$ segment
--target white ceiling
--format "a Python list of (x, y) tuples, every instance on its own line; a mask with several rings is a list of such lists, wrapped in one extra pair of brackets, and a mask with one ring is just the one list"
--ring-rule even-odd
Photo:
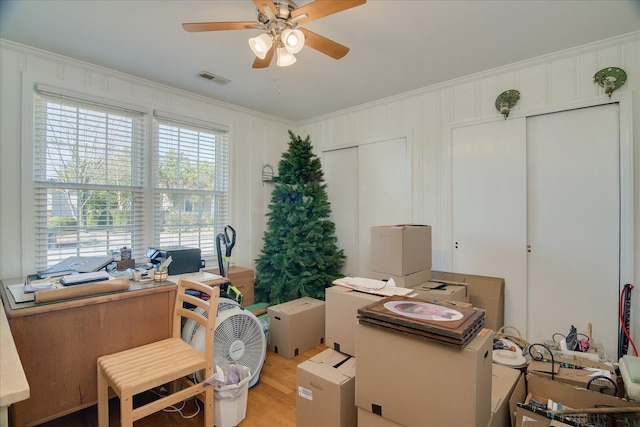
[[(640, 30), (640, 0), (497, 0), (446, 0), (368, 0), (366, 4), (308, 23), (303, 27), (349, 47), (350, 51), (342, 60), (335, 60), (308, 47), (298, 54), (298, 62), (287, 68), (275, 67), (275, 59), (267, 69), (251, 69), (253, 58), (247, 39), (259, 34), (258, 30), (188, 33), (180, 27), (183, 22), (229, 21), (252, 21), (257, 18), (252, 0), (129, 0), (0, 0), (0, 37), (276, 116), (298, 121), (453, 79), (569, 48)], [(220, 85), (197, 76), (204, 70), (231, 80), (229, 85)], [(300, 0), (298, 6), (310, 3)]]

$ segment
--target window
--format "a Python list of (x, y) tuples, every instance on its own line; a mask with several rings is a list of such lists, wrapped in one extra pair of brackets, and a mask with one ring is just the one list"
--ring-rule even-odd
[(215, 257), (215, 235), (222, 231), (228, 219), (228, 178), (229, 164), (227, 130), (213, 124), (156, 112), (154, 124), (154, 209), (155, 213), (154, 240), (161, 247), (183, 246), (200, 248), (204, 257)]
[(40, 269), (70, 256), (105, 255), (108, 251), (127, 246), (131, 247), (134, 254), (143, 254), (146, 248), (143, 234), (144, 202), (145, 115), (139, 112), (55, 94), (41, 90), (35, 91), (34, 148), (34, 190), (35, 258), (36, 268)]

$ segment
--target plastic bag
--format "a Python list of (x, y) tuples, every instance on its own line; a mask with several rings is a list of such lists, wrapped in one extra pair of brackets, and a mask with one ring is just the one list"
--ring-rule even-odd
[(215, 399), (235, 399), (248, 389), (248, 383), (251, 378), (251, 369), (243, 365), (232, 365), (229, 365), (228, 375), (226, 377), (225, 384), (214, 383), (215, 389)]

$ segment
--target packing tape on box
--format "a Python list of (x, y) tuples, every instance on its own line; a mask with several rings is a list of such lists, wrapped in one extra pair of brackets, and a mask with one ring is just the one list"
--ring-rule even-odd
[(129, 289), (129, 279), (123, 278), (110, 280), (79, 285), (49, 290), (42, 290), (35, 293), (35, 303), (41, 303), (101, 294)]

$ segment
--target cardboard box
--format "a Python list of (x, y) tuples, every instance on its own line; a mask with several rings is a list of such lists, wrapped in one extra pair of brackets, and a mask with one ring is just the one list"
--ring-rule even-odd
[(469, 293), (470, 301), (474, 307), (482, 308), (486, 310), (486, 315), (485, 326), (490, 329), (497, 331), (504, 326), (504, 296), (505, 280), (502, 278), (436, 271), (432, 269), (432, 281), (455, 282), (467, 284)]
[(339, 427), (357, 427), (357, 409), (354, 403), (355, 389), (356, 359), (332, 349), (328, 349), (296, 366), (297, 368), (296, 427), (334, 426)]
[[(325, 342), (328, 347), (351, 356), (355, 356), (355, 327), (357, 323), (357, 310), (369, 304), (379, 301), (384, 297), (351, 290), (340, 286), (332, 286), (325, 290), (326, 323)], [(467, 302), (469, 298), (464, 298), (464, 287), (452, 286), (450, 290), (446, 288), (436, 292), (431, 295), (421, 292), (419, 288), (408, 296), (424, 299), (430, 301), (437, 299)]]
[(371, 262), (372, 270), (382, 273), (399, 276), (405, 276), (419, 271), (431, 269), (432, 265), (431, 238), (431, 227), (427, 225), (399, 225), (395, 226), (377, 226), (371, 228)]
[[(616, 374), (616, 368), (611, 364), (584, 359), (566, 358), (555, 355), (553, 364), (549, 361), (545, 361), (531, 360), (527, 367), (527, 372), (548, 378), (552, 378), (552, 370), (553, 372), (553, 378), (557, 381), (584, 388), (611, 394), (618, 388), (618, 392), (622, 391), (618, 387), (618, 377)], [(577, 369), (561, 366), (561, 364), (570, 364), (582, 368), (590, 368), (588, 369)], [(594, 376), (602, 376), (606, 378), (594, 378)]]
[(355, 356), (355, 329), (357, 322), (357, 310), (367, 305), (383, 299), (383, 297), (355, 291), (339, 286), (333, 286), (325, 289), (326, 317), (326, 326), (325, 341), (327, 346), (345, 354)]
[[(514, 399), (517, 401), (523, 401), (526, 397), (526, 391), (524, 385), (524, 379), (522, 373), (518, 370), (497, 364), (493, 363), (492, 368), (491, 408), (492, 416), (491, 427), (511, 427), (515, 421), (515, 416), (512, 417), (510, 409), (510, 401)], [(520, 382), (522, 384), (520, 388), (517, 387)]]
[(358, 427), (403, 427), (401, 425), (386, 419), (378, 415), (373, 414), (365, 409), (357, 407), (357, 411), (358, 423)]
[(269, 349), (274, 352), (287, 358), (291, 358), (316, 346), (324, 343), (325, 325), (325, 302), (320, 300), (307, 297), (298, 299), (272, 306), (267, 308), (269, 327)]
[(431, 269), (421, 270), (417, 272), (407, 275), (403, 276), (393, 275), (392, 274), (373, 271), (370, 272), (370, 278), (378, 280), (382, 280), (386, 281), (392, 278), (397, 286), (407, 288), (412, 288), (418, 285), (429, 281), (431, 277)]
[(409, 427), (450, 426), (486, 427), (490, 423), (491, 411), (492, 349), (492, 332), (485, 329), (462, 349), (458, 346), (450, 345), (413, 335), (357, 323), (356, 328), (356, 354), (358, 374), (356, 378), (356, 405), (395, 423)]
[[(528, 401), (530, 397), (534, 399), (546, 402), (550, 399), (555, 402), (559, 402), (565, 407), (577, 409), (581, 409), (601, 407), (638, 407), (640, 411), (640, 402), (627, 401), (617, 397), (577, 387), (557, 381), (551, 380), (535, 374), (527, 374)], [(516, 427), (538, 427), (561, 426), (568, 425), (560, 421), (557, 416), (553, 420), (531, 411), (525, 408), (518, 406), (516, 412)]]
[(408, 294), (409, 296), (426, 300), (432, 302), (453, 301), (470, 302), (468, 290), (466, 284), (445, 284), (438, 282), (430, 282), (432, 281), (417, 285), (413, 288), (415, 292)]

